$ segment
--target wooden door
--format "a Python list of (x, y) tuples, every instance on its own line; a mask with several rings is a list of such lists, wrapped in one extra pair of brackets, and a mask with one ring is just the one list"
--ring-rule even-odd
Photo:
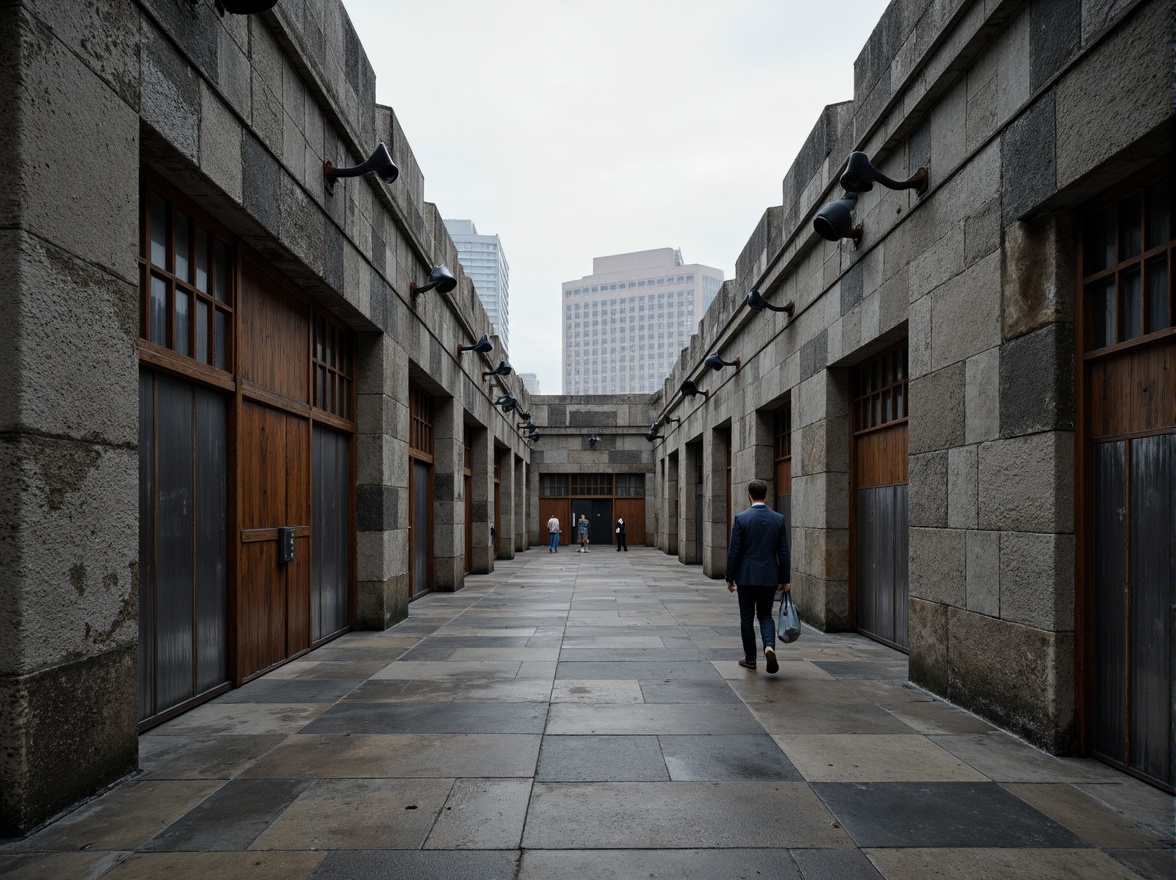
[(554, 515), (560, 521), (561, 530), (560, 545), (569, 545), (575, 541), (574, 526), (571, 522), (571, 504), (568, 498), (554, 498), (540, 497), (539, 504), (540, 537), (549, 543), (550, 537), (547, 527), (548, 520)]
[[(310, 439), (309, 420), (251, 401), (245, 401), (241, 408), (238, 456), (240, 472), (239, 510), (240, 522), (240, 545), (238, 591), (238, 677), (246, 679), (310, 647), (311, 545)], [(279, 553), (280, 527), (294, 528), (294, 560), (282, 562)]]
[(851, 566), (857, 630), (862, 633), (904, 651), (908, 645), (908, 497), (907, 348), (905, 342), (854, 371), (852, 483), (853, 524)]
[(645, 497), (618, 497), (613, 501), (614, 525), (614, 531), (613, 540), (616, 541), (615, 528), (615, 520), (622, 517), (625, 521), (626, 527), (626, 544), (630, 546), (642, 545), (646, 542), (645, 521)]
[(1176, 242), (1173, 232), (1171, 163), (1148, 172), (1097, 202), (1086, 217), (1080, 258), (1082, 287), (1079, 303), (1079, 422), (1081, 433), (1078, 504), (1079, 585), (1077, 603), (1082, 734), (1088, 752), (1168, 791), (1176, 790), (1176, 703), (1172, 700), (1176, 678), (1176, 490), (1176, 316), (1173, 312), (1172, 276)]

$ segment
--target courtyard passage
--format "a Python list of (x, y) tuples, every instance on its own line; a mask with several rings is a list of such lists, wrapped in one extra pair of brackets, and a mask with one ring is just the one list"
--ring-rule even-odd
[(1053, 758), (907, 683), (907, 657), (855, 634), (825, 635), (807, 627), (798, 643), (779, 646), (780, 674), (741, 670), (736, 598), (721, 583), (653, 549), (600, 547), (587, 554), (534, 548), (452, 594), (430, 594), (411, 604), (409, 619), (383, 633), (352, 633), (141, 736), (140, 773), (29, 837), (0, 845), (0, 875), (9, 878), (360, 880), (364, 878), (574, 880), (597, 878), (830, 878), (1171, 878), (1171, 797), (1092, 760)]

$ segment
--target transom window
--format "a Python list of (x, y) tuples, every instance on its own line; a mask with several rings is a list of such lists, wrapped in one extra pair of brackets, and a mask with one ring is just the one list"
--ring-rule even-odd
[(433, 401), (430, 395), (413, 384), (410, 388), (410, 431), (409, 446), (411, 450), (431, 459), (434, 451), (434, 422)]
[(905, 343), (900, 347), (889, 351), (854, 371), (854, 399), (853, 403), (854, 431), (858, 433), (906, 420), (908, 416), (907, 371), (907, 348)]
[(774, 427), (774, 460), (778, 463), (791, 458), (791, 434), (792, 430), (791, 419), (791, 404), (789, 400), (783, 407), (775, 412), (773, 417)]
[(1105, 348), (1174, 327), (1173, 302), (1171, 286), (1173, 252), (1176, 246), (1173, 236), (1172, 207), (1172, 177), (1167, 176), (1136, 188), (1087, 217), (1083, 247), (1083, 286), (1087, 312), (1088, 351)]
[(616, 476), (616, 487), (615, 494), (618, 496), (623, 496), (644, 497), (645, 479), (644, 474), (620, 474)]
[(141, 337), (152, 344), (226, 372), (232, 372), (233, 283), (232, 252), (227, 237), (223, 237), (207, 222), (175, 204), (172, 199), (143, 180), (140, 186), (141, 227), (139, 264), (142, 295)]
[(351, 335), (321, 315), (314, 315), (314, 326), (313, 369), (315, 377), (315, 405), (320, 409), (348, 420), (352, 418), (353, 363)]

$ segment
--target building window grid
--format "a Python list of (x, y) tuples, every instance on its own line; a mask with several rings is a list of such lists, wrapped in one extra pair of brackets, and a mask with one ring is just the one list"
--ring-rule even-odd
[(140, 184), (141, 225), (139, 267), (143, 304), (141, 315), (141, 337), (146, 341), (228, 373), (233, 372), (232, 347), (234, 300), (231, 244), (189, 210), (182, 210), (160, 191), (143, 180)]
[(432, 397), (415, 385), (410, 387), (410, 431), (409, 442), (410, 450), (431, 458), (434, 451), (434, 415)]
[(883, 354), (855, 371), (853, 410), (855, 435), (906, 420), (908, 415), (907, 370), (907, 346), (903, 345)]
[(1172, 273), (1176, 240), (1173, 236), (1172, 205), (1172, 176), (1167, 176), (1141, 186), (1091, 214), (1086, 220), (1083, 253), (1083, 288), (1090, 320), (1087, 350), (1103, 349), (1172, 328), (1176, 322), (1173, 312)]
[(353, 418), (352, 401), (354, 377), (352, 344), (348, 333), (321, 315), (315, 314), (314, 319), (314, 345), (312, 359), (312, 367), (315, 378), (315, 406), (319, 409), (348, 420)]

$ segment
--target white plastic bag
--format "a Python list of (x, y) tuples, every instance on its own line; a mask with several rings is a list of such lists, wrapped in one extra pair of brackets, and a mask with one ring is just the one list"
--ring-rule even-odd
[(797, 640), (801, 633), (801, 628), (798, 614), (789, 592), (784, 591), (778, 616), (777, 627), (777, 636), (780, 642), (788, 644)]

